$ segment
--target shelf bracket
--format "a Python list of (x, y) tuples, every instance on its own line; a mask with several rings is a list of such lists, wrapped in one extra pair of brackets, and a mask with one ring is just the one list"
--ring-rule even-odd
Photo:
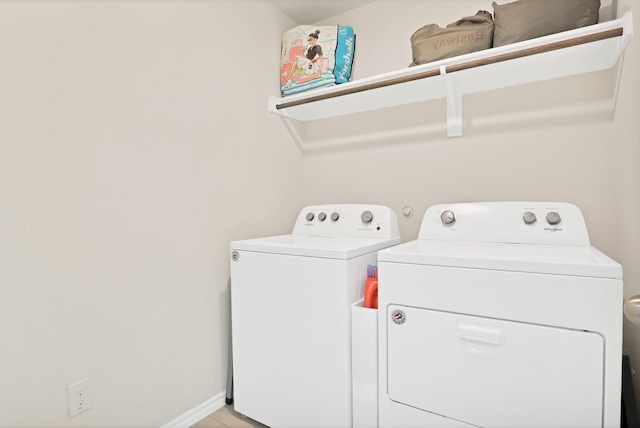
[(446, 65), (440, 66), (440, 75), (443, 77), (445, 86), (446, 94), (447, 116), (447, 137), (457, 137), (463, 135), (462, 110), (462, 94), (453, 81), (454, 78), (449, 74), (447, 74)]

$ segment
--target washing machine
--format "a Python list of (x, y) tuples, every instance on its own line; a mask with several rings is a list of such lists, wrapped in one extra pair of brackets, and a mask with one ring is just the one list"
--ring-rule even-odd
[(620, 265), (592, 246), (582, 214), (576, 206), (567, 203), (493, 202), (439, 205), (429, 208), (423, 218), (418, 239), (378, 252), (379, 298), (379, 424), (380, 428), (415, 427), (620, 427), (623, 297), (622, 269)]
[(389, 207), (377, 205), (339, 204), (306, 207), (299, 213), (292, 234), (231, 242), (231, 292), (234, 398), (235, 410), (270, 427), (350, 427), (352, 423), (351, 390), (351, 360), (350, 323), (351, 305), (363, 297), (368, 265), (377, 263), (377, 251), (399, 243), (400, 239), (396, 215)]

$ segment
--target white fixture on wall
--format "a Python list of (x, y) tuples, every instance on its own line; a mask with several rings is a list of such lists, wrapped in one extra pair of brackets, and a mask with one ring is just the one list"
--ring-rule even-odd
[(640, 295), (635, 295), (626, 299), (624, 303), (624, 312), (626, 317), (632, 322), (637, 325), (640, 325)]
[(68, 409), (70, 418), (87, 411), (91, 408), (91, 379), (89, 378), (67, 386), (68, 393)]

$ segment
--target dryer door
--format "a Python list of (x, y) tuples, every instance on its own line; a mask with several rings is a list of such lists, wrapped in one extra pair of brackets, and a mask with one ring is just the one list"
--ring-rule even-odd
[(515, 322), (395, 305), (387, 307), (388, 361), (388, 395), (391, 400), (473, 425), (492, 427), (538, 426), (589, 427), (602, 427), (604, 338), (595, 333)]

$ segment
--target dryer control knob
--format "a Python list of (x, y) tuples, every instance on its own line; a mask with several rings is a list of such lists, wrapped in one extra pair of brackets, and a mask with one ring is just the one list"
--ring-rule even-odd
[(550, 225), (556, 225), (560, 223), (561, 222), (561, 218), (559, 214), (556, 212), (549, 212), (546, 217), (547, 221)]
[(339, 213), (335, 212), (334, 211), (331, 215), (331, 220), (335, 222), (336, 221), (340, 218), (340, 217)]
[(530, 212), (526, 212), (523, 216), (523, 220), (525, 224), (532, 224), (536, 222), (537, 220), (537, 219), (534, 213)]
[(373, 219), (373, 215), (371, 211), (365, 211), (361, 214), (361, 218), (362, 222), (366, 223), (370, 223)]
[(441, 222), (445, 225), (450, 225), (456, 222), (455, 214), (451, 210), (447, 210), (443, 212), (442, 212), (440, 216)]
[(314, 218), (314, 214), (312, 212), (308, 212), (310, 213), (307, 213), (306, 218), (307, 221), (312, 221)]
[(320, 221), (324, 221), (326, 218), (327, 217), (326, 213), (322, 212), (318, 214), (318, 220)]

